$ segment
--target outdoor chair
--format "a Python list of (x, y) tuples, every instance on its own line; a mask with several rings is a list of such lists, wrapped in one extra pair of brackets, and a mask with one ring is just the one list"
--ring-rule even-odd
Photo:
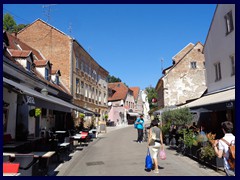
[(18, 173), (19, 171), (19, 165), (21, 164), (17, 163), (4, 162), (3, 165), (3, 173)]
[(21, 176), (31, 176), (38, 175), (38, 161), (39, 161), (38, 159), (34, 159), (34, 155), (32, 154), (15, 154), (15, 158), (14, 162), (19, 163), (20, 163), (19, 171), (21, 174)]

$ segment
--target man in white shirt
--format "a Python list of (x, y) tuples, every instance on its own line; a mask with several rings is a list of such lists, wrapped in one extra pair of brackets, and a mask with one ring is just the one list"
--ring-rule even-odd
[(213, 143), (214, 150), (216, 154), (219, 158), (222, 158), (223, 156), (224, 162), (224, 169), (226, 173), (227, 176), (235, 176), (235, 169), (231, 169), (228, 162), (229, 154), (229, 148), (227, 144), (222, 140), (223, 139), (227, 141), (229, 144), (234, 143), (235, 145), (235, 137), (232, 133), (233, 128), (233, 124), (229, 121), (224, 121), (226, 122), (222, 122), (221, 126), (224, 133), (224, 137), (222, 139), (217, 140)]

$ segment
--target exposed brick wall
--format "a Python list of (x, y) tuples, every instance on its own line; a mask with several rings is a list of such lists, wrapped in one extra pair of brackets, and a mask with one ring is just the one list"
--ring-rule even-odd
[(71, 87), (70, 76), (71, 68), (70, 70), (71, 60), (70, 62), (71, 55), (70, 57), (71, 49), (71, 39), (56, 29), (41, 21), (42, 20), (37, 20), (32, 24), (22, 31), (21, 30), (18, 34), (18, 38), (20, 39), (27, 44), (40, 51), (46, 59), (50, 61), (53, 65), (54, 70), (55, 69), (60, 69), (61, 73), (61, 77), (60, 78), (70, 92)]

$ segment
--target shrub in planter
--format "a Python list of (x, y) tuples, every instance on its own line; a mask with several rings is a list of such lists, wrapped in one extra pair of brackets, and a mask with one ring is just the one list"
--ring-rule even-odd
[(200, 148), (200, 159), (203, 160), (208, 160), (206, 161), (211, 160), (216, 158), (216, 156), (214, 150), (212, 146), (208, 141), (206, 144), (206, 145)]

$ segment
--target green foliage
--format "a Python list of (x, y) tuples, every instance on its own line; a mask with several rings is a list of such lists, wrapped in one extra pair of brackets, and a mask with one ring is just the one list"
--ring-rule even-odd
[(215, 156), (216, 158), (215, 152), (212, 146), (208, 141), (207, 144), (205, 146), (201, 147), (200, 156), (201, 159), (203, 160), (207, 158), (210, 160), (214, 158)]
[(165, 135), (169, 134), (170, 126), (171, 126), (171, 122), (170, 121), (166, 122), (166, 123), (162, 125), (161, 129), (163, 134)]
[(83, 119), (85, 116), (85, 114), (81, 113), (79, 115), (80, 119)]
[(107, 79), (109, 83), (120, 82), (122, 82), (120, 78), (116, 78), (115, 76), (108, 75)]
[(153, 98), (157, 99), (158, 97), (157, 93), (155, 89), (156, 88), (154, 88), (150, 86), (146, 88), (145, 91), (146, 91), (149, 104), (150, 110), (156, 107), (157, 107), (157, 103), (152, 103), (152, 99), (155, 99)]
[(20, 31), (22, 29), (26, 27), (28, 25), (26, 24), (21, 24), (17, 25), (12, 15), (8, 13), (6, 13), (3, 18), (3, 29), (11, 33)]
[(41, 115), (41, 109), (39, 108), (35, 108), (35, 117), (37, 117)]
[(17, 32), (25, 28), (28, 24), (20, 24), (14, 27), (14, 32)]
[(108, 114), (105, 114), (103, 118), (105, 119), (103, 120), (107, 120), (108, 118)]
[(14, 27), (17, 25), (13, 17), (13, 16), (8, 13), (6, 13), (3, 18), (3, 29), (10, 32), (14, 32)]
[(192, 114), (190, 113), (189, 108), (180, 108), (182, 109), (171, 110), (170, 112), (170, 110), (163, 112), (162, 117), (163, 122), (170, 122), (171, 124), (173, 123), (178, 126), (184, 126), (190, 124), (193, 118)]
[(196, 137), (193, 131), (194, 130), (183, 129), (178, 132), (182, 134), (183, 134), (183, 141), (186, 146), (191, 148), (193, 145), (196, 146), (198, 145), (198, 143), (196, 139)]

